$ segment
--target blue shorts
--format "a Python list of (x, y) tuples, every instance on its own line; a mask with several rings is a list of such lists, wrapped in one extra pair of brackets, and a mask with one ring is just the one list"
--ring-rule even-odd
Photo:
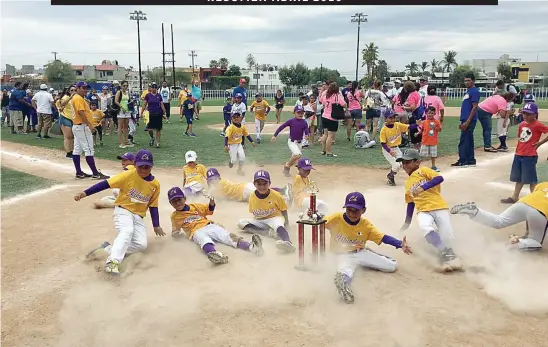
[(225, 126), (230, 126), (231, 122), (231, 116), (229, 113), (228, 115), (224, 115), (224, 122)]
[(59, 121), (61, 126), (62, 125), (63, 125), (67, 127), (72, 127), (73, 125), (73, 121), (63, 116), (60, 116)]
[(187, 124), (189, 124), (189, 125), (193, 123), (193, 115), (194, 114), (190, 115), (185, 114), (185, 116)]
[(511, 169), (510, 178), (511, 182), (526, 184), (534, 184), (538, 183), (538, 179), (537, 174), (536, 165), (538, 161), (538, 156), (523, 156), (515, 155), (514, 158)]

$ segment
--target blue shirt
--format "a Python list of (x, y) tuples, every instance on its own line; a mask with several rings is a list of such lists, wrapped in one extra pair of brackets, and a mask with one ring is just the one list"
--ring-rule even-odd
[[(474, 87), (467, 89), (467, 92), (464, 97), (461, 105), (460, 122), (466, 122), (469, 117), (473, 107), (473, 103), (479, 103), (480, 97), (480, 93), (478, 89), (474, 85)], [(477, 120), (478, 114), (477, 116), (477, 109), (476, 112), (471, 121)]]
[(24, 99), (26, 95), (26, 91), (21, 89), (13, 89), (11, 92), (9, 103), (9, 109), (11, 110), (18, 111), (22, 111), (26, 108), (25, 104), (19, 101), (20, 99)]
[(201, 96), (202, 92), (201, 88), (194, 85), (192, 85), (191, 92), (193, 97), (197, 100), (201, 100)]
[(232, 97), (233, 96), (234, 98), (237, 93), (242, 94), (243, 98), (242, 97), (242, 101), (247, 107), (247, 98), (246, 89), (242, 87), (238, 86), (239, 87), (234, 88)]
[(232, 105), (229, 103), (227, 103), (223, 108), (224, 119), (225, 118), (231, 119), (231, 113)]
[(192, 100), (188, 99), (184, 101), (183, 106), (183, 110), (185, 117), (190, 118), (192, 118), (194, 113), (194, 103)]

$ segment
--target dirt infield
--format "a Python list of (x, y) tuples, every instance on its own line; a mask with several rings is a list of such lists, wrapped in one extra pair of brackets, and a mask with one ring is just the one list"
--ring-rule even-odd
[[(131, 275), (116, 281), (107, 281), (96, 269), (101, 263), (84, 263), (84, 254), (103, 240), (113, 240), (112, 210), (92, 210), (92, 203), (108, 193), (90, 197), (76, 204), (71, 197), (77, 192), (93, 183), (73, 180), (72, 164), (56, 152), (2, 141), (2, 165), (59, 181), (69, 186), (53, 193), (19, 200), (17, 204), (2, 204), (2, 346), (59, 346), (63, 347), (128, 346), (378, 346), (422, 347), (427, 346), (540, 346), (546, 343), (548, 304), (548, 251), (537, 254), (515, 254), (506, 252), (500, 245), (512, 233), (523, 233), (524, 225), (496, 231), (478, 226), (464, 217), (452, 217), (457, 240), (455, 248), (468, 265), (483, 266), (487, 271), (443, 275), (433, 271), (434, 260), (415, 223), (406, 234), (415, 254), (409, 257), (389, 246), (371, 247), (398, 260), (399, 269), (394, 275), (358, 269), (353, 284), (357, 302), (351, 306), (340, 303), (333, 284), (334, 262), (329, 256), (321, 273), (303, 273), (293, 270), (297, 255), (277, 255), (272, 240), (265, 240), (266, 255), (262, 258), (223, 246), (217, 248), (230, 256), (230, 264), (214, 268), (195, 245), (186, 240), (158, 239), (149, 231), (149, 248), (146, 253), (130, 256), (127, 263), (135, 266)], [(398, 174), (396, 187), (386, 187), (383, 170), (317, 166), (313, 176), (321, 191), (319, 196), (335, 210), (342, 206), (345, 193), (355, 190), (363, 192), (368, 202), (367, 216), (382, 231), (400, 238), (399, 229), (406, 213), (402, 185), (405, 173)], [(499, 213), (505, 208), (497, 200), (509, 194), (508, 175), (512, 154), (487, 155), (478, 152), (478, 168), (451, 169), (442, 163), (443, 193), (449, 205), (474, 200), (482, 207)], [(160, 220), (165, 231), (169, 233), (171, 208), (164, 194), (170, 187), (181, 184), (181, 173), (172, 169), (154, 169), (161, 183)], [(248, 216), (246, 204), (219, 202), (213, 219), (234, 231), (239, 218)], [(276, 187), (290, 181), (282, 175), (280, 166), (267, 166)], [(98, 164), (107, 175), (120, 171), (118, 163), (99, 160)], [(243, 180), (227, 168), (220, 168), (221, 174), (234, 181)], [(249, 164), (245, 180), (250, 181), (255, 167)], [(541, 157), (546, 157), (548, 151), (541, 147)], [(149, 217), (145, 223), (151, 229)]]

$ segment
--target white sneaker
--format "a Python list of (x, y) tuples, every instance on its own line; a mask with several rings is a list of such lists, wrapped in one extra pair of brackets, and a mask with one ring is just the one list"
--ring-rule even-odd
[(354, 301), (354, 295), (350, 287), (346, 281), (345, 279), (345, 275), (339, 272), (335, 275), (334, 281), (335, 285), (340, 296), (343, 301), (348, 304), (352, 304)]
[(214, 264), (218, 265), (220, 264), (224, 264), (228, 263), (228, 256), (225, 255), (218, 251), (214, 251), (207, 254), (208, 259)]
[(475, 203), (473, 202), (468, 202), (470, 203), (456, 205), (450, 209), (450, 213), (453, 214), (462, 214), (469, 215), (470, 217), (474, 217), (478, 214), (478, 209)]
[(104, 270), (106, 273), (114, 275), (120, 275), (120, 271), (119, 267), (120, 263), (118, 261), (114, 260), (111, 260), (106, 263)]
[(262, 240), (260, 236), (256, 234), (253, 234), (252, 237), (252, 242), (250, 247), (250, 251), (254, 253), (258, 256), (263, 256), (264, 254), (264, 250), (262, 244)]
[(286, 253), (292, 253), (296, 251), (296, 248), (292, 245), (293, 244), (289, 241), (278, 240), (277, 242), (276, 240), (276, 248), (285, 252)]

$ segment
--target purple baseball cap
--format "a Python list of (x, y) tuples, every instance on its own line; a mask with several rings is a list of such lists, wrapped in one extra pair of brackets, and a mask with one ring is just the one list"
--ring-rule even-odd
[(529, 103), (525, 103), (522, 109), (522, 112), (530, 114), (537, 114), (538, 112), (538, 107), (536, 103), (530, 102)]
[(80, 81), (76, 83), (76, 86), (77, 88), (84, 87), (86, 88), (89, 87), (87, 83), (84, 81)]
[(294, 108), (294, 112), (293, 110), (294, 113), (305, 112), (304, 108), (300, 105), (296, 105)]
[(311, 161), (307, 158), (303, 157), (298, 160), (297, 167), (304, 170), (312, 170), (313, 168)]
[(170, 202), (175, 199), (181, 198), (185, 198), (185, 196), (181, 188), (177, 187), (172, 187), (174, 188), (169, 189), (168, 194), (168, 198)]
[(141, 149), (136, 153), (135, 158), (135, 166), (139, 167), (140, 166), (153, 166), (153, 157), (151, 152), (145, 149)]
[(383, 116), (386, 118), (391, 117), (396, 115), (396, 114), (393, 109), (390, 108), (386, 108), (383, 112)]
[(342, 208), (354, 208), (360, 210), (367, 207), (367, 205), (364, 197), (362, 193), (356, 192), (351, 192), (353, 193), (349, 193), (346, 197), (345, 204)]
[(128, 152), (121, 155), (117, 156), (117, 159), (120, 160), (128, 160), (135, 161), (135, 155), (133, 153), (129, 152)]
[(206, 176), (208, 181), (213, 179), (216, 178), (220, 178), (220, 174), (218, 170), (215, 168), (209, 168), (206, 173)]
[(269, 184), (271, 181), (269, 172), (268, 172), (264, 170), (258, 170), (254, 175), (254, 182), (258, 180), (263, 180), (268, 182)]
[(243, 98), (243, 95), (241, 93), (237, 93), (236, 95), (235, 93), (235, 98)]
[(527, 103), (528, 102), (535, 102), (535, 98), (534, 95), (530, 94), (528, 94), (524, 96), (523, 101)]
[(366, 128), (366, 124), (362, 123), (359, 125), (359, 129), (365, 129)]

